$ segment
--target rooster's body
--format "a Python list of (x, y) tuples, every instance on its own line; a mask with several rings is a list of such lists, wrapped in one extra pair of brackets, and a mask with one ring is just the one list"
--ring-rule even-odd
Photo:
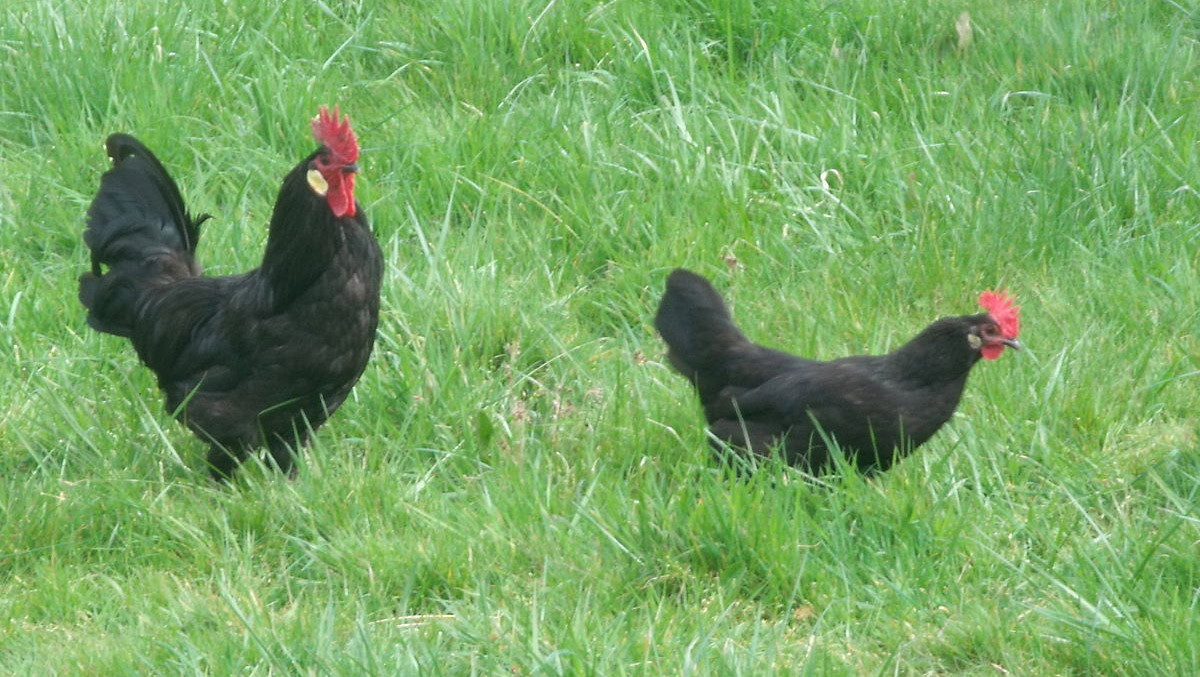
[(714, 439), (761, 456), (778, 447), (787, 462), (812, 473), (831, 469), (829, 441), (833, 439), (849, 461), (866, 472), (885, 471), (900, 455), (923, 444), (951, 417), (960, 400), (971, 367), (983, 356), (994, 358), (1004, 346), (1016, 347), (1016, 307), (1011, 308), (1012, 325), (999, 318), (1007, 311), (939, 319), (893, 353), (847, 357), (826, 362), (801, 358), (751, 343), (735, 325), (721, 297), (704, 278), (683, 269), (671, 273), (655, 322), (668, 347), (670, 364), (695, 385)]
[(379, 311), (382, 259), (378, 245), (352, 194), (358, 148), (348, 125), (323, 112), (313, 129), (322, 147), (296, 166), (284, 179), (273, 212), (262, 266), (241, 276), (203, 277), (194, 256), (202, 220), (187, 214), (177, 186), (152, 153), (132, 136), (114, 133), (105, 144), (114, 166), (102, 177), (100, 189), (89, 210), (85, 240), (92, 252), (92, 270), (80, 278), (80, 299), (88, 310), (88, 322), (94, 329), (129, 338), (142, 361), (156, 374), (168, 409), (211, 446), (208, 461), (214, 476), (227, 478), (254, 448), (265, 446), (280, 469), (292, 472), (295, 453), (345, 399), (364, 370), (373, 346)]

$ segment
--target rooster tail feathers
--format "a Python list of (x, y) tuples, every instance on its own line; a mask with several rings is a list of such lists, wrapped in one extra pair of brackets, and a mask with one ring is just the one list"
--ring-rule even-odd
[(100, 188), (88, 210), (85, 240), (93, 253), (93, 263), (109, 264), (112, 253), (120, 258), (121, 238), (134, 237), (173, 251), (194, 253), (199, 237), (199, 226), (209, 215), (193, 219), (187, 212), (177, 185), (153, 153), (134, 137), (126, 134), (112, 134), (106, 141), (106, 150), (113, 163), (112, 168), (102, 176)]
[(734, 349), (750, 344), (734, 323), (730, 313), (722, 298), (706, 279), (685, 269), (677, 269), (670, 274), (655, 320), (656, 327), (669, 348), (668, 356), (673, 366), (684, 375), (695, 382), (700, 375), (715, 376), (714, 371), (720, 371)]
[(200, 233), (200, 225), (209, 215), (193, 219), (187, 212), (177, 185), (153, 153), (133, 136), (113, 133), (106, 141), (106, 150), (114, 165), (101, 178), (99, 189), (88, 210), (84, 239), (91, 252), (91, 271), (80, 277), (79, 299), (88, 310), (88, 324), (101, 331), (126, 336), (131, 332), (137, 300), (145, 289), (169, 281), (200, 274), (193, 257)]

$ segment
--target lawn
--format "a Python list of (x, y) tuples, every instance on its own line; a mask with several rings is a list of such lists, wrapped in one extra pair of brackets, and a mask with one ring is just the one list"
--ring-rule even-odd
[[(1069, 0), (1060, 3), (699, 0), (376, 2), (193, 3), (14, 0), (0, 8), (0, 343), (0, 674), (57, 674), (746, 674), (1188, 675), (1200, 673), (1200, 416), (1200, 15), (1188, 2)], [(212, 274), (256, 267), (281, 177), (314, 147), (307, 123), (322, 103), (350, 113), (363, 146), (358, 193), (386, 255), (382, 320), (373, 361), (351, 398), (317, 435), (295, 481), (252, 462), (229, 487), (208, 480), (202, 443), (165, 413), (153, 379), (124, 340), (88, 329), (75, 282), (90, 263), (81, 236), (86, 208), (107, 164), (100, 144), (110, 131), (135, 132), (173, 172), (192, 211), (213, 213), (199, 254)], [(821, 487), (776, 462), (743, 479), (711, 458), (691, 386), (668, 367), (651, 321), (667, 272), (683, 265), (712, 278), (748, 335), (768, 345), (819, 358), (893, 350), (939, 316), (975, 313), (979, 291), (1002, 286), (1020, 298), (1024, 349), (976, 367), (956, 416), (932, 441), (884, 475), (832, 477)]]

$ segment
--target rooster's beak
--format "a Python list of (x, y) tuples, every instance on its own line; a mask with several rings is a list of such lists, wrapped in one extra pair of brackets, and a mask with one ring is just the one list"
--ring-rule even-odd
[(1017, 339), (1013, 338), (1006, 338), (1001, 341), (1001, 343), (1016, 350), (1021, 350), (1023, 347)]

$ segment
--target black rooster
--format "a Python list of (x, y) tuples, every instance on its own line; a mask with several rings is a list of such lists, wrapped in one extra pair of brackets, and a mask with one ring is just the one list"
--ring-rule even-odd
[(322, 108), (311, 128), (320, 147), (286, 174), (275, 204), (261, 267), (238, 276), (204, 277), (195, 257), (200, 225), (209, 215), (194, 218), (187, 212), (176, 184), (150, 150), (128, 134), (113, 134), (105, 143), (114, 166), (101, 177), (100, 188), (90, 207), (84, 239), (91, 251), (92, 271), (81, 275), (79, 295), (94, 329), (130, 339), (143, 363), (155, 372), (168, 409), (211, 447), (207, 459), (214, 478), (227, 479), (252, 450), (265, 445), (275, 464), (286, 473), (294, 473), (294, 456), (314, 431), (343, 403), (369, 360), (379, 319), (382, 253), (353, 194), (359, 148), (347, 116)]
[(1006, 346), (1018, 348), (1018, 309), (1007, 296), (986, 291), (979, 300), (989, 313), (939, 319), (897, 350), (882, 356), (853, 356), (825, 362), (801, 358), (751, 343), (735, 325), (721, 297), (703, 277), (679, 268), (669, 276), (655, 324), (668, 346), (671, 365), (695, 385), (714, 439), (762, 456), (778, 447), (787, 462), (808, 472), (818, 473), (832, 469), (828, 440), (834, 439), (846, 458), (859, 469), (869, 473), (887, 470), (899, 457), (926, 442), (952, 415), (960, 400), (970, 370), (979, 359), (996, 359)]

